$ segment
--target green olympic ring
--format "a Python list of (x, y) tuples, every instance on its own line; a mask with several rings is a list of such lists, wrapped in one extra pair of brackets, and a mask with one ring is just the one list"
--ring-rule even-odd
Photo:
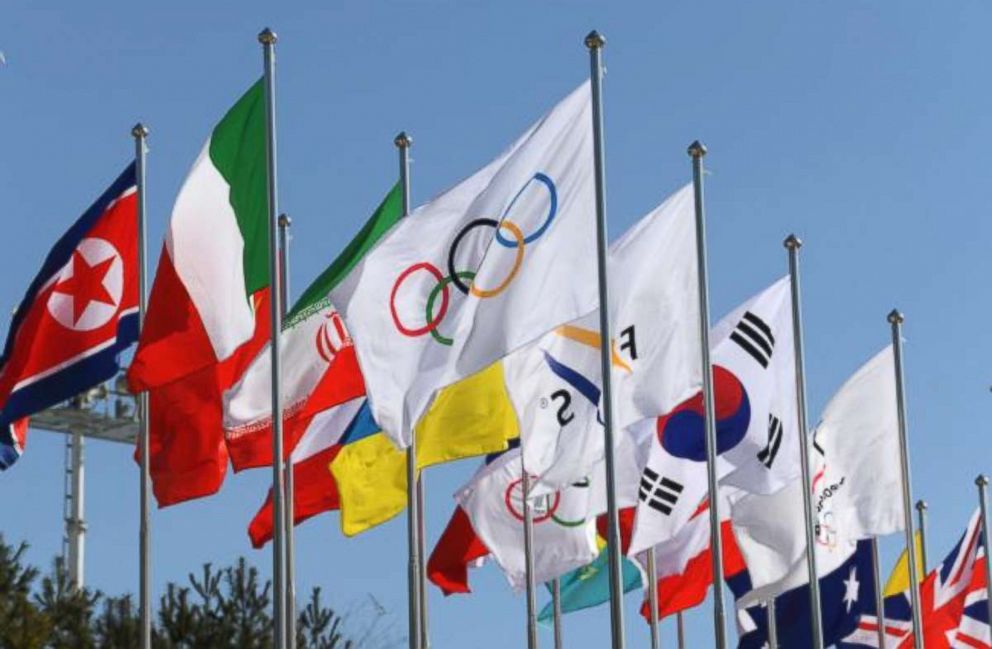
[[(429, 295), (426, 305), (426, 314), (427, 322), (431, 322), (433, 317), (433, 306), (439, 294), (453, 281), (450, 274), (436, 284)], [(450, 346), (454, 343), (452, 339), (444, 336), (437, 331), (436, 328), (431, 328), (430, 333), (435, 340), (444, 345)], [(456, 273), (458, 279), (471, 280), (475, 278), (475, 272), (471, 271), (460, 271)]]

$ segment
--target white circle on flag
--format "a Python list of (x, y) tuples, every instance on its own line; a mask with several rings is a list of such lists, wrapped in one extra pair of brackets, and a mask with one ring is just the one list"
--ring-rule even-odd
[(67, 263), (54, 278), (54, 287), (47, 303), (47, 310), (59, 324), (73, 331), (90, 331), (105, 325), (117, 314), (122, 297), (124, 281), (124, 265), (120, 253), (109, 241), (99, 238), (83, 238)]

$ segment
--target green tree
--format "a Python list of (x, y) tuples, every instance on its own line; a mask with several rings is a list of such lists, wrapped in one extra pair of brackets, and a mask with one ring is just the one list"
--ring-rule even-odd
[(48, 640), (45, 646), (50, 649), (96, 649), (97, 645), (92, 628), (94, 608), (101, 595), (84, 588), (78, 588), (70, 578), (62, 561), (57, 559), (53, 563), (53, 572), (42, 579), (40, 591), (34, 596), (37, 606), (50, 622), (50, 628)]
[(31, 601), (31, 592), (38, 575), (37, 569), (23, 565), (22, 558), (28, 546), (22, 542), (16, 549), (6, 543), (0, 534), (0, 647), (9, 647), (19, 649), (43, 649), (51, 631), (51, 622)]

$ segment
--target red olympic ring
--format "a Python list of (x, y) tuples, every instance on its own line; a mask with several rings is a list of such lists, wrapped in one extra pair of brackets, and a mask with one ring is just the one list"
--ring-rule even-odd
[[(513, 517), (522, 522), (524, 519), (522, 512), (518, 512), (512, 501), (512, 495), (516, 487), (520, 485), (522, 491), (522, 477), (510, 483), (505, 492), (504, 497), (505, 504), (507, 509)], [(533, 516), (533, 524), (541, 523), (552, 518), (555, 514), (559, 506), (561, 498), (560, 492), (554, 492), (552, 503), (547, 509), (545, 514), (538, 516)], [(532, 476), (533, 480), (537, 476)]]
[(395, 301), (399, 287), (406, 278), (418, 270), (424, 270), (430, 273), (439, 283), (443, 282), (444, 278), (440, 270), (428, 262), (421, 262), (411, 266), (402, 272), (395, 282), (391, 292), (389, 304), (393, 321), (400, 333), (409, 337), (418, 337), (426, 334), (434, 330), (444, 318), (449, 305), (450, 298), (447, 285), (442, 290), (442, 301), (437, 316), (423, 327), (415, 329), (408, 328), (401, 322), (396, 308)]

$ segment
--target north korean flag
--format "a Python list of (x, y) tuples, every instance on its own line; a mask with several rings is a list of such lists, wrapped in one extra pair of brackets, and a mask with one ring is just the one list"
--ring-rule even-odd
[(138, 339), (137, 199), (135, 166), (133, 162), (55, 244), (14, 314), (0, 362), (0, 469), (6, 469), (22, 453), (26, 436), (27, 417), (66, 400), (112, 378), (119, 370), (119, 354)]

